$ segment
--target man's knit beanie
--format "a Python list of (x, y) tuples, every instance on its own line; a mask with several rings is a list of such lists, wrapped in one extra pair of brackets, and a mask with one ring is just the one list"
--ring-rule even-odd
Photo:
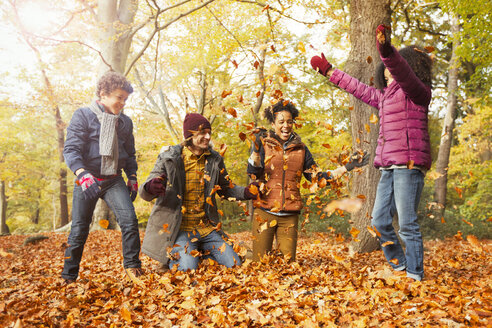
[(201, 114), (195, 113), (187, 113), (184, 120), (183, 125), (183, 134), (185, 139), (186, 139), (190, 138), (193, 134), (200, 131), (204, 129), (211, 129), (211, 125), (209, 121), (203, 116)]

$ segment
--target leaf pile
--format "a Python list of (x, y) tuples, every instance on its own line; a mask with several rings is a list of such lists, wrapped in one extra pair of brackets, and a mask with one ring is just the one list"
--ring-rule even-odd
[[(132, 285), (125, 277), (122, 266), (120, 233), (113, 231), (95, 231), (90, 234), (84, 253), (79, 278), (75, 284), (63, 287), (60, 273), (62, 269), (66, 234), (46, 233), (50, 238), (22, 247), (25, 236), (0, 237), (0, 327), (126, 327), (131, 326), (154, 327), (409, 327), (467, 327), (471, 326), (490, 327), (492, 323), (491, 253), (492, 245), (489, 241), (480, 241), (471, 236), (465, 240), (460, 236), (444, 241), (429, 241), (425, 243), (425, 263), (426, 277), (424, 281), (410, 283), (406, 277), (395, 275), (385, 262), (381, 251), (365, 254), (353, 253), (348, 243), (327, 233), (299, 239), (297, 263), (286, 263), (280, 256), (272, 256), (259, 263), (245, 262), (240, 268), (228, 269), (205, 261), (195, 273), (156, 273), (152, 269), (156, 262), (142, 255), (143, 265), (146, 271), (142, 286)], [(249, 232), (231, 236), (237, 241), (248, 245), (252, 242)]]

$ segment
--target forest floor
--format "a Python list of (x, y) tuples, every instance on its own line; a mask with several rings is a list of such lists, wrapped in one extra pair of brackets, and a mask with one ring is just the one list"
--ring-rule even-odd
[[(471, 236), (464, 240), (460, 236), (442, 241), (425, 241), (425, 279), (421, 282), (411, 282), (406, 277), (394, 274), (387, 264), (381, 251), (362, 254), (353, 252), (348, 241), (340, 240), (329, 234), (316, 234), (299, 240), (297, 262), (287, 264), (280, 256), (271, 256), (259, 264), (247, 260), (242, 266), (229, 269), (205, 261), (196, 272), (183, 273), (177, 272), (156, 273), (152, 268), (158, 263), (142, 254), (143, 267), (147, 271), (140, 284), (132, 284), (127, 278), (122, 268), (121, 243), (120, 233), (115, 231), (96, 231), (91, 233), (85, 248), (79, 278), (76, 283), (64, 286), (60, 277), (67, 237), (65, 233), (45, 233), (48, 239), (22, 246), (27, 236), (16, 235), (0, 237), (0, 327), (268, 327), (492, 327), (492, 265), (491, 261), (492, 241), (480, 241)], [(231, 236), (235, 241), (250, 245), (251, 233), (239, 233)]]

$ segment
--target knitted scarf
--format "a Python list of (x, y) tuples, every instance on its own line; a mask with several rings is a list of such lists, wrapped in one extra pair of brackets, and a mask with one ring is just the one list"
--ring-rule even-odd
[(100, 174), (103, 175), (115, 175), (117, 171), (119, 150), (118, 152), (118, 139), (116, 126), (120, 115), (116, 115), (108, 113), (104, 110), (103, 106), (94, 101), (88, 106), (97, 117), (100, 123), (99, 150), (101, 157), (102, 156)]

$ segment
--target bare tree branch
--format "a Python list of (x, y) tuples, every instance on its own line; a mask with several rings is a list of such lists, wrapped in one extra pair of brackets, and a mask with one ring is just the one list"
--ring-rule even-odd
[(325, 24), (329, 22), (327, 21), (323, 21), (307, 22), (299, 20), (288, 15), (287, 15), (282, 11), (264, 3), (256, 0), (237, 0), (235, 1), (240, 2), (252, 4), (268, 9), (272, 10), (276, 12), (282, 16), (289, 19), (299, 23), (308, 25), (315, 24)]
[[(156, 33), (168, 27), (172, 24), (184, 17), (194, 12), (215, 1), (216, 0), (209, 0), (192, 9), (188, 11), (180, 14), (163, 25), (158, 27), (157, 19), (160, 14), (159, 12), (155, 18), (156, 25), (150, 36), (147, 40), (142, 48), (132, 60), (126, 70), (125, 75), (129, 73), (134, 65), (137, 61), (144, 53), (150, 44), (154, 37)], [(191, 1), (192, 0), (184, 0), (182, 3), (171, 6), (163, 10), (168, 10), (177, 6), (184, 3)]]
[(46, 37), (38, 35), (25, 31), (24, 31), (26, 35), (30, 36), (30, 37), (42, 39), (54, 42), (61, 43), (76, 43), (86, 47), (96, 52), (104, 63), (106, 65), (111, 69), (109, 70), (114, 70), (112, 66), (105, 60), (101, 52), (93, 47), (81, 41), (77, 40), (59, 40), (54, 38)]

